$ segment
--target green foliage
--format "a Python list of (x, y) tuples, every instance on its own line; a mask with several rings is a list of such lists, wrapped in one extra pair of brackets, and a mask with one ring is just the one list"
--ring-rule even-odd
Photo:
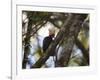
[(43, 56), (42, 48), (40, 46), (36, 51), (36, 53), (40, 55), (41, 56)]
[[(78, 38), (82, 43), (87, 50), (89, 46), (89, 36), (86, 36), (90, 33), (87, 32), (83, 29), (82, 29), (79, 34)], [(86, 35), (86, 33), (87, 33), (87, 34)]]
[(71, 58), (68, 64), (68, 66), (80, 66), (81, 62), (81, 58), (79, 58), (73, 57), (75, 58)]

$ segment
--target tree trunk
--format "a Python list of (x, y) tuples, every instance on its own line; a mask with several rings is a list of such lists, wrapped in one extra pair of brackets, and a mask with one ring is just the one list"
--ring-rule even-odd
[(24, 54), (22, 65), (22, 68), (25, 69), (26, 67), (26, 65), (28, 61), (28, 56), (30, 52), (30, 36), (31, 32), (30, 34), (32, 27), (32, 22), (33, 21), (29, 20), (27, 32), (26, 36), (25, 41)]
[(75, 39), (78, 35), (79, 32), (81, 28), (81, 26), (83, 22), (86, 17), (86, 15), (76, 15), (76, 18), (73, 23), (70, 27), (69, 30), (66, 31), (70, 33), (64, 35), (65, 37), (65, 41), (64, 39), (65, 43), (65, 44), (61, 54), (62, 54), (60, 59), (59, 62), (59, 66), (62, 67), (68, 66), (68, 64), (70, 57), (73, 47), (75, 40)]

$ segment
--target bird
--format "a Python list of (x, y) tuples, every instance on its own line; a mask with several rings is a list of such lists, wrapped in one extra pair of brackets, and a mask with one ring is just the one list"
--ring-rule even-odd
[(55, 29), (53, 28), (49, 28), (48, 32), (49, 30), (49, 35), (44, 38), (43, 41), (43, 52), (44, 54), (50, 45), (54, 40), (55, 33)]

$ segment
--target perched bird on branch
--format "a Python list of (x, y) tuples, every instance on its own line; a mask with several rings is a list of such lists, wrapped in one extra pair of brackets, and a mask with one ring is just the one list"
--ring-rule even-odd
[(54, 39), (55, 33), (55, 29), (53, 28), (49, 28), (49, 36), (45, 37), (43, 41), (43, 52), (45, 53), (51, 43)]

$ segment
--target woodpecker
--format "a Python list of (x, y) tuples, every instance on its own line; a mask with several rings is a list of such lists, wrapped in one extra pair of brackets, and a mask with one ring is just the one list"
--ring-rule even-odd
[(52, 42), (53, 42), (55, 34), (55, 29), (53, 28), (49, 28), (48, 32), (49, 30), (49, 36), (46, 36), (43, 41), (43, 52), (45, 53), (51, 43)]

